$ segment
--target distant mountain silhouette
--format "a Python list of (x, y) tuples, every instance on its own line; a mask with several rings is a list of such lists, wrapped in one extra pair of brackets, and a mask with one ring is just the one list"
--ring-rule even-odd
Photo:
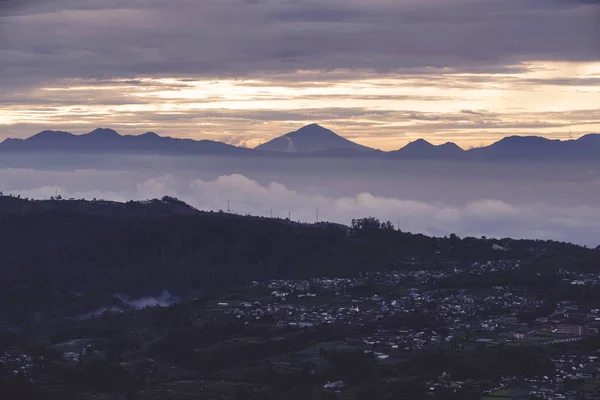
[(380, 150), (371, 149), (369, 150), (350, 148), (335, 148), (331, 149), (309, 152), (310, 153), (297, 153), (293, 155), (300, 157), (317, 158), (370, 158), (383, 156), (389, 154)]
[(234, 146), (217, 141), (205, 140), (180, 139), (160, 136), (155, 133), (151, 132), (136, 136), (132, 135), (122, 135), (111, 129), (99, 128), (87, 134), (77, 135), (68, 132), (56, 131), (44, 131), (26, 139), (7, 139), (0, 144), (0, 151), (21, 152), (55, 152), (60, 151), (134, 153), (173, 154), (204, 154), (227, 155), (245, 155), (253, 153), (253, 150)]
[(526, 159), (530, 160), (551, 159), (555, 160), (568, 159), (576, 160), (579, 159), (591, 159), (600, 160), (600, 134), (589, 134), (575, 140), (553, 140), (536, 136), (514, 136), (506, 137), (497, 142), (485, 147), (471, 149), (467, 153), (471, 158), (482, 159)]
[(465, 151), (454, 143), (450, 142), (440, 145), (434, 145), (423, 139), (418, 139), (418, 140), (411, 142), (401, 149), (388, 153), (393, 156), (408, 158), (431, 158), (440, 159), (459, 158), (464, 156)]
[(297, 130), (276, 138), (253, 149), (238, 147), (218, 141), (183, 139), (160, 136), (150, 131), (141, 135), (122, 135), (113, 129), (99, 128), (87, 134), (77, 135), (68, 132), (46, 130), (26, 139), (7, 139), (0, 143), (0, 152), (11, 153), (77, 152), (82, 153), (129, 153), (179, 155), (243, 155), (293, 157), (349, 158), (382, 157), (389, 157), (398, 159), (489, 160), (590, 160), (600, 161), (600, 134), (596, 133), (586, 135), (576, 140), (552, 140), (536, 136), (509, 136), (488, 146), (465, 150), (451, 142), (439, 145), (434, 145), (423, 139), (416, 140), (396, 151), (386, 152), (375, 150), (348, 140), (317, 124), (311, 124)]
[(600, 133), (592, 133), (583, 136), (576, 140), (576, 142), (589, 144), (592, 145), (600, 145)]
[(398, 158), (480, 160), (526, 160), (530, 161), (541, 160), (595, 160), (600, 161), (600, 134), (589, 134), (575, 140), (553, 140), (536, 136), (514, 136), (506, 137), (488, 146), (464, 150), (455, 144), (450, 142), (436, 146), (422, 139), (417, 140), (396, 151), (389, 152), (388, 154)]
[(363, 152), (368, 151), (373, 151), (374, 149), (353, 142), (338, 135), (332, 131), (317, 124), (310, 124), (297, 130), (271, 140), (256, 147), (256, 149), (278, 152), (291, 153), (310, 153), (317, 152), (336, 151), (341, 149), (348, 150), (354, 150)]

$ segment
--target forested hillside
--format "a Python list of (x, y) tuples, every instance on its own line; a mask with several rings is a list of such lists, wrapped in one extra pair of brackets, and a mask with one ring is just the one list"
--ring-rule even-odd
[(165, 289), (171, 290), (200, 288), (217, 284), (230, 284), (277, 277), (305, 277), (349, 274), (374, 267), (380, 268), (396, 267), (400, 264), (425, 263), (430, 264), (490, 259), (524, 259), (533, 254), (559, 252), (563, 255), (586, 254), (592, 251), (574, 245), (552, 242), (459, 238), (455, 235), (445, 238), (434, 238), (397, 231), (391, 224), (367, 218), (356, 220), (349, 229), (333, 224), (306, 225), (286, 220), (240, 216), (231, 214), (200, 212), (172, 198), (142, 202), (117, 203), (113, 202), (63, 200), (33, 201), (3, 197), (0, 203), (0, 254), (2, 276), (8, 280), (42, 281), (58, 289), (143, 292)]
[(32, 293), (34, 297), (64, 292), (107, 293), (123, 292), (135, 295), (154, 295), (165, 289), (175, 293), (284, 277), (305, 278), (320, 276), (349, 276), (361, 271), (407, 268), (417, 265), (433, 268), (451, 263), (464, 264), (478, 260), (525, 259), (557, 253), (562, 257), (594, 258), (597, 252), (573, 245), (553, 242), (501, 239), (458, 238), (455, 234), (445, 238), (435, 238), (398, 231), (389, 223), (383, 223), (371, 218), (357, 219), (349, 228), (333, 224), (299, 224), (288, 220), (251, 217), (198, 211), (175, 199), (166, 197), (160, 200), (122, 203), (100, 201), (62, 200), (34, 201), (0, 196), (0, 273), (7, 292)]
[[(43, 202), (0, 196), (0, 304), (0, 399), (160, 399), (175, 398), (322, 399), (397, 398), (408, 393), (414, 398), (470, 399), (502, 382), (502, 375), (545, 376), (555, 372), (551, 359), (554, 351), (523, 346), (507, 350), (473, 347), (473, 339), (491, 333), (475, 329), (474, 321), (485, 323), (509, 311), (522, 323), (545, 315), (566, 299), (595, 309), (600, 299), (596, 285), (579, 286), (570, 283), (600, 266), (600, 252), (566, 243), (526, 240), (446, 237), (436, 238), (403, 232), (387, 222), (368, 217), (353, 220), (349, 227), (330, 223), (302, 224), (286, 220), (199, 211), (174, 198), (126, 203), (54, 199)], [(431, 380), (444, 375), (450, 365), (463, 386), (451, 391), (444, 382), (432, 385)], [(593, 337), (568, 352), (575, 355), (599, 342)], [(327, 386), (328, 382), (341, 382), (347, 389), (340, 394)], [(159, 293), (167, 290), (173, 296), (158, 307)], [(147, 296), (139, 307), (128, 300)], [(508, 337), (501, 346), (515, 346)], [(397, 341), (395, 348), (381, 344)], [(457, 331), (457, 320), (465, 326)]]

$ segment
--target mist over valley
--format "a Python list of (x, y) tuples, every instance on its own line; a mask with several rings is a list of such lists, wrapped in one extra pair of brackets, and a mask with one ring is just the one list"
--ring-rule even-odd
[(600, 236), (600, 164), (591, 161), (567, 163), (543, 161), (505, 161), (405, 160), (370, 158), (360, 159), (339, 157), (297, 158), (267, 157), (183, 156), (105, 154), (42, 153), (38, 154), (8, 154), (0, 156), (0, 191), (23, 197), (45, 199), (58, 193), (64, 198), (102, 199), (124, 201), (174, 196), (201, 210), (227, 210), (228, 200), (232, 213), (288, 218), (288, 212), (294, 221), (315, 222), (318, 208), (319, 219), (348, 225), (353, 218), (373, 216), (400, 226), (401, 230), (441, 236), (455, 233), (461, 236), (481, 236), (549, 239), (573, 242), (595, 247)]

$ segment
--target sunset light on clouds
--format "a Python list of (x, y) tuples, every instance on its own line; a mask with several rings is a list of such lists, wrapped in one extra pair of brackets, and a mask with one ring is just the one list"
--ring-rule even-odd
[(0, 3), (0, 137), (26, 137), (46, 128), (84, 133), (103, 125), (132, 135), (152, 130), (162, 135), (217, 140), (251, 147), (315, 121), (361, 144), (385, 150), (394, 150), (419, 137), (436, 144), (451, 140), (465, 148), (487, 144), (509, 135), (539, 135), (560, 140), (600, 131), (600, 6), (594, 1), (528, 0), (520, 1), (478, 0), (422, 2), (408, 1), (239, 1), (120, 1), (116, 6), (97, 1), (58, 0), (50, 2)]

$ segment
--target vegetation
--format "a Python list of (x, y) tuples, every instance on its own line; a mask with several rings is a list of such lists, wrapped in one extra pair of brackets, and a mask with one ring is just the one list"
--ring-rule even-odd
[[(593, 305), (600, 301), (597, 291), (572, 287), (554, 273), (567, 265), (585, 272), (598, 265), (599, 252), (566, 243), (526, 240), (446, 237), (434, 238), (400, 231), (390, 223), (371, 218), (354, 219), (350, 227), (328, 224), (298, 224), (286, 220), (250, 217), (198, 211), (175, 198), (137, 202), (118, 203), (102, 201), (64, 200), (36, 201), (0, 196), (0, 301), (7, 306), (0, 308), (0, 352), (8, 361), (0, 363), (0, 399), (229, 399), (478, 399), (479, 382), (495, 382), (507, 375), (537, 376), (553, 373), (553, 348), (530, 347), (460, 348), (454, 342), (386, 363), (359, 347), (340, 348), (327, 345), (389, 329), (439, 330), (444, 329), (429, 312), (437, 306), (431, 302), (420, 311), (385, 319), (373, 324), (331, 324), (300, 329), (277, 325), (271, 316), (239, 321), (216, 307), (217, 302), (261, 301), (265, 294), (259, 289), (246, 289), (251, 282), (280, 278), (349, 277), (372, 271), (399, 270), (415, 268), (434, 270), (489, 260), (521, 260), (527, 268), (511, 271), (456, 275), (439, 281), (432, 288), (443, 290), (462, 288), (477, 290), (518, 282), (521, 288), (548, 298), (546, 306), (518, 316), (526, 322), (553, 308), (556, 301), (572, 299)], [(113, 295), (121, 291), (133, 296), (155, 295), (166, 289), (183, 300), (169, 307), (99, 313), (95, 319), (83, 316), (99, 308), (127, 310), (127, 302)], [(467, 382), (460, 387), (439, 385), (433, 392), (427, 383), (451, 371), (453, 378)], [(366, 280), (364, 285), (347, 289), (349, 294), (366, 297), (381, 289), (375, 281)], [(600, 346), (591, 339), (579, 345), (587, 351)], [(8, 362), (14, 358), (28, 366), (22, 371)], [(330, 382), (343, 382), (344, 390), (325, 387)], [(335, 296), (319, 302), (328, 307), (340, 299)]]

